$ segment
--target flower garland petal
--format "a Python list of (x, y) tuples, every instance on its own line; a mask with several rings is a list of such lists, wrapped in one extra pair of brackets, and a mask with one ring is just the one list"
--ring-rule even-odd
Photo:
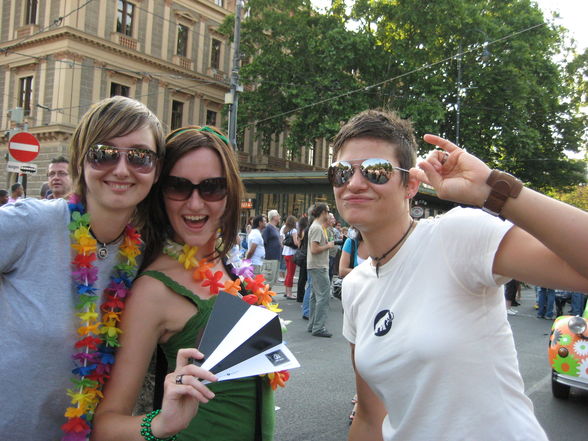
[[(275, 292), (270, 290), (270, 285), (265, 283), (265, 279), (262, 274), (254, 275), (251, 261), (238, 259), (234, 256), (229, 255), (227, 260), (233, 265), (232, 272), (238, 277), (234, 280), (221, 281), (224, 275), (222, 271), (213, 272), (214, 262), (210, 262), (206, 258), (202, 259), (195, 264), (185, 262), (192, 262), (196, 261), (197, 248), (179, 244), (167, 238), (163, 248), (162, 252), (183, 265), (186, 270), (194, 268), (192, 276), (195, 281), (200, 282), (202, 287), (208, 287), (211, 295), (217, 295), (221, 289), (233, 295), (242, 295), (242, 300), (251, 305), (256, 305), (277, 313), (281, 311), (277, 303), (272, 303)], [(275, 390), (278, 386), (284, 387), (289, 378), (289, 371), (281, 371), (267, 375), (270, 385)]]
[(63, 434), (62, 441), (87, 441), (95, 409), (102, 396), (101, 388), (109, 376), (110, 369), (114, 361), (114, 348), (119, 347), (118, 336), (122, 331), (117, 327), (131, 283), (137, 271), (136, 257), (140, 255), (141, 235), (129, 224), (125, 228), (123, 241), (119, 247), (120, 262), (113, 268), (108, 286), (103, 290), (105, 300), (99, 308), (97, 304), (101, 296), (97, 294), (95, 284), (98, 278), (98, 270), (95, 266), (97, 242), (90, 232), (90, 218), (78, 195), (72, 195), (69, 200), (70, 220), (68, 228), (71, 232), (71, 247), (76, 253), (72, 261), (72, 281), (78, 297), (76, 317), (81, 321), (77, 331), (81, 338), (75, 343), (75, 349), (79, 351), (71, 355), (77, 366), (71, 372), (76, 376), (72, 379), (75, 389), (66, 390), (72, 405), (65, 410), (66, 423), (62, 425)]

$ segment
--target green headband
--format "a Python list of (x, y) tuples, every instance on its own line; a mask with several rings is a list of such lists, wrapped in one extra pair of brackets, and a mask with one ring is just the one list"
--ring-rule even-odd
[(197, 131), (201, 132), (202, 131), (214, 134), (228, 145), (230, 146), (230, 143), (228, 139), (223, 135), (219, 133), (215, 130), (208, 126), (205, 126), (199, 129), (194, 128), (190, 128), (184, 129), (172, 134), (173, 136), (169, 139), (169, 134), (166, 140), (166, 142), (168, 142), (175, 137), (180, 134), (189, 131)]

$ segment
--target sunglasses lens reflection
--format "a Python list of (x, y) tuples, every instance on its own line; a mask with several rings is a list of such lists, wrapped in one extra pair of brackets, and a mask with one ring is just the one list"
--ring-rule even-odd
[(362, 163), (361, 168), (361, 172), (366, 179), (370, 182), (376, 184), (385, 184), (389, 179), (393, 171), (392, 163), (381, 159), (368, 159)]
[(103, 145), (96, 145), (89, 148), (87, 155), (87, 159), (93, 168), (100, 170), (105, 170), (116, 166), (120, 158), (121, 154), (126, 154), (127, 162), (134, 171), (141, 173), (148, 173), (152, 171), (155, 166), (156, 160), (156, 154), (149, 150), (137, 148), (125, 149), (120, 149), (115, 147)]
[[(394, 170), (394, 168), (390, 162), (384, 159), (373, 158), (364, 160), (359, 167), (361, 174), (371, 183), (380, 185), (388, 182)], [(328, 178), (330, 183), (335, 187), (340, 187), (344, 185), (352, 178), (354, 171), (354, 167), (351, 163), (344, 161), (340, 161), (330, 165), (328, 172)]]

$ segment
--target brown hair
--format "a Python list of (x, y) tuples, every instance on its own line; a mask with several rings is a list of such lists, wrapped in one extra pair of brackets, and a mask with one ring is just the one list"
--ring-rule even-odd
[[(75, 131), (70, 142), (70, 171), (73, 192), (79, 194), (84, 202), (87, 188), (84, 176), (85, 159), (89, 147), (95, 144), (126, 135), (146, 126), (150, 128), (154, 136), (157, 155), (161, 158), (164, 152), (163, 129), (160, 121), (145, 105), (133, 99), (121, 96), (114, 96), (100, 101), (91, 106), (82, 118)], [(145, 200), (138, 204), (134, 217), (135, 226), (140, 228), (146, 217)]]
[[(225, 140), (224, 135), (217, 129), (213, 127), (188, 126), (173, 131), (166, 137), (165, 154), (165, 159), (162, 165), (160, 179), (154, 186), (147, 198), (149, 205), (149, 216), (148, 223), (142, 234), (146, 243), (146, 250), (142, 268), (148, 266), (160, 253), (165, 240), (171, 231), (171, 226), (163, 202), (162, 184), (169, 175), (172, 169), (187, 153), (202, 148), (208, 148), (212, 150), (218, 155), (225, 176), (227, 180), (227, 193), (225, 210), (221, 218), (219, 227), (221, 231), (215, 247), (213, 258), (222, 258), (229, 252), (236, 242), (239, 224), (240, 206), (244, 191), (239, 172), (236, 156), (234, 152)], [(206, 163), (201, 166), (206, 167)]]
[[(400, 167), (408, 170), (416, 165), (416, 157), (417, 145), (412, 124), (409, 120), (402, 119), (398, 114), (392, 111), (380, 110), (366, 110), (352, 117), (339, 131), (333, 140), (333, 157), (336, 158), (344, 144), (348, 141), (355, 138), (373, 138), (383, 140), (389, 142), (393, 146)], [(408, 183), (408, 173), (402, 173), (403, 185)]]
[(296, 222), (297, 220), (295, 216), (289, 215), (286, 219), (285, 223), (284, 232), (285, 233), (286, 233), (296, 228)]

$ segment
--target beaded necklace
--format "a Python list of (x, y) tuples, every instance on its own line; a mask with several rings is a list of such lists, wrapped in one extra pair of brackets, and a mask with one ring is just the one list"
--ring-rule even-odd
[(100, 307), (97, 306), (101, 296), (94, 285), (98, 277), (98, 269), (93, 265), (96, 259), (97, 243), (90, 231), (90, 217), (77, 194), (69, 198), (70, 221), (68, 228), (71, 232), (71, 247), (77, 252), (72, 262), (72, 278), (78, 298), (76, 317), (81, 321), (77, 332), (80, 338), (75, 345), (76, 352), (72, 357), (77, 365), (73, 371), (74, 376), (71, 380), (75, 387), (66, 391), (72, 406), (66, 409), (65, 416), (68, 420), (62, 427), (64, 434), (62, 441), (84, 441), (88, 438), (95, 409), (102, 395), (101, 389), (108, 377), (113, 363), (115, 350), (119, 346), (118, 337), (121, 332), (117, 324), (124, 308), (124, 302), (137, 271), (136, 257), (141, 253), (139, 246), (141, 242), (140, 234), (130, 224), (125, 227), (123, 240), (119, 248), (120, 262), (113, 268), (108, 286), (103, 291), (104, 299)]
[[(271, 291), (262, 274), (253, 275), (253, 268), (250, 261), (241, 259), (233, 253), (228, 253), (227, 262), (231, 268), (231, 272), (236, 276), (235, 280), (227, 280), (222, 283), (223, 271), (212, 272), (213, 262), (205, 258), (198, 260), (196, 256), (199, 247), (178, 244), (170, 239), (166, 239), (162, 252), (177, 261), (187, 270), (193, 270), (192, 276), (195, 281), (201, 281), (201, 287), (208, 287), (211, 295), (217, 295), (221, 290), (236, 296), (241, 296), (242, 300), (251, 305), (260, 306), (277, 313), (281, 311), (278, 304), (272, 302), (275, 292)], [(285, 383), (289, 378), (289, 372), (286, 370), (267, 374), (271, 386), (274, 391), (278, 386), (285, 387)]]

